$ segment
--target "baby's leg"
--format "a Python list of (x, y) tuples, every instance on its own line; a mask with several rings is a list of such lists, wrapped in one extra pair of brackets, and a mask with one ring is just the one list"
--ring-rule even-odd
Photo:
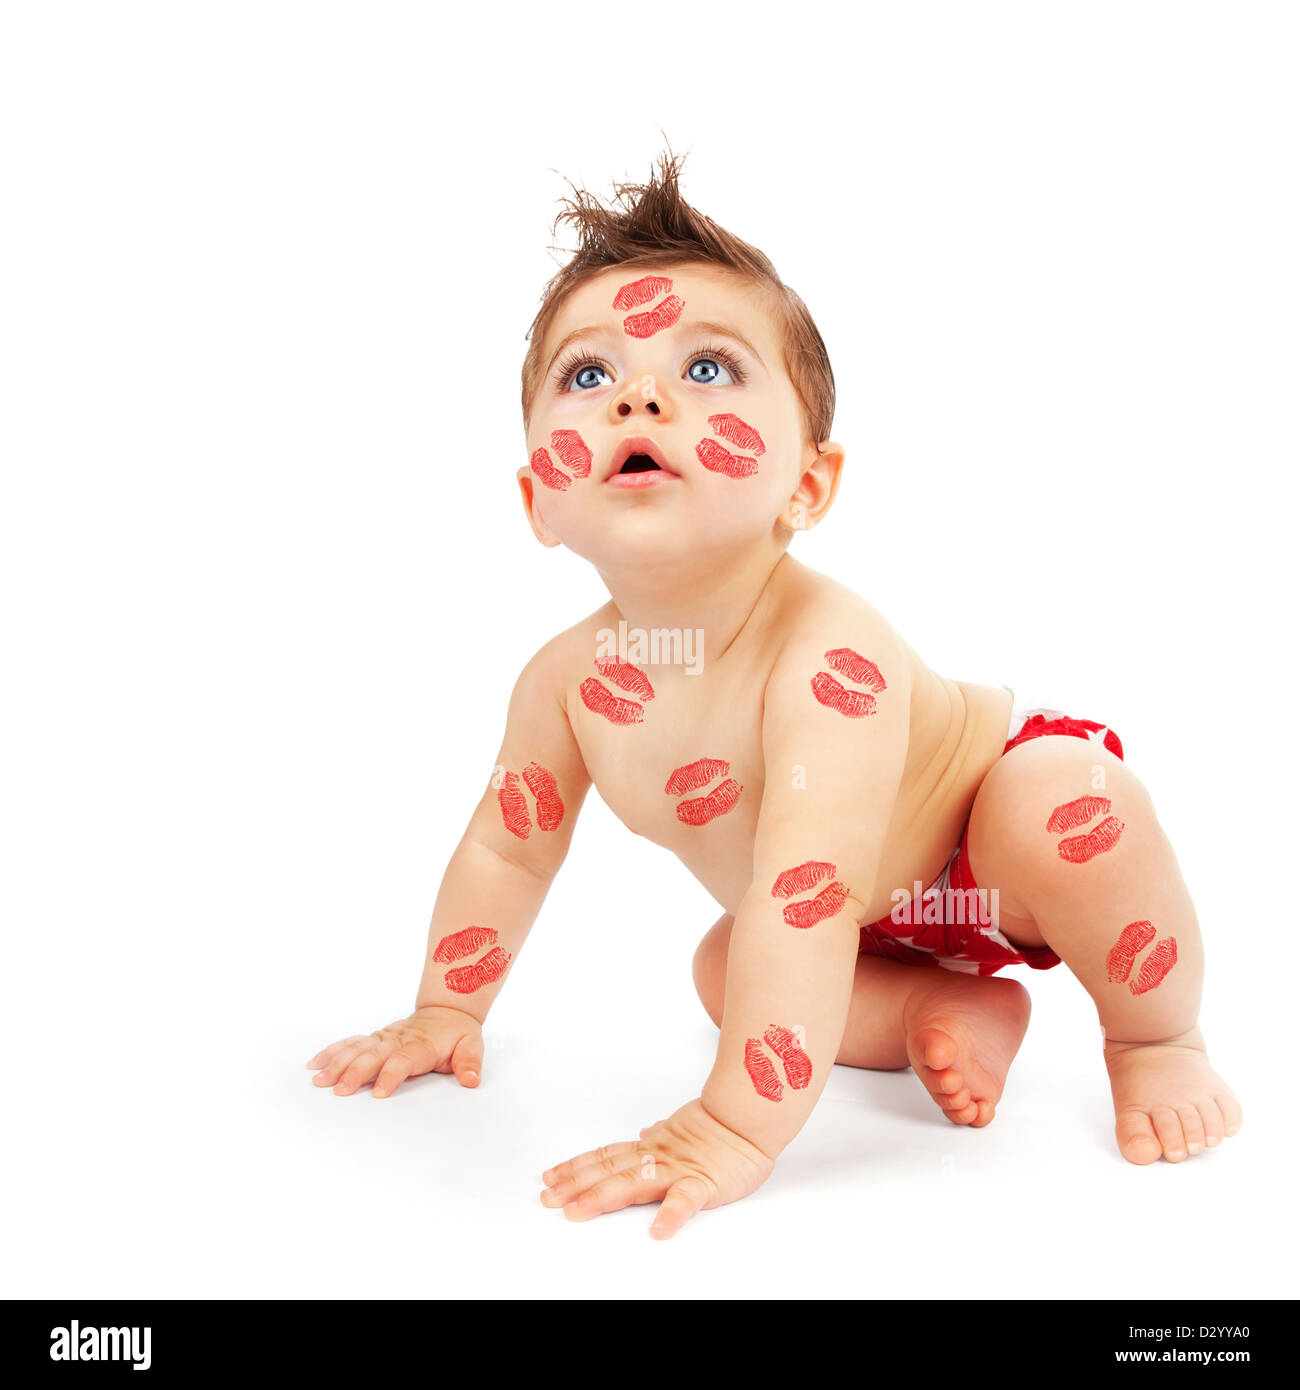
[[(1014, 980), (977, 977), (928, 966), (914, 966), (867, 955), (858, 956), (850, 1013), (836, 1063), (864, 1068), (893, 1070), (912, 1066), (923, 1085), (950, 1121), (981, 1127), (992, 1119), (1008, 1070), (1027, 1028), (1030, 1008), (1028, 992)], [(694, 979), (702, 1002), (716, 1025), (721, 1023), (728, 946), (733, 918), (726, 914), (710, 929), (694, 955)]]
[(1067, 964), (1093, 999), (1103, 1028), (1121, 1152), (1134, 1163), (1148, 1163), (1163, 1155), (1176, 1162), (1237, 1131), (1242, 1113), (1230, 1089), (1210, 1067), (1197, 1023), (1203, 968), (1201, 935), (1190, 896), (1146, 790), (1123, 762), (1092, 741), (1058, 736), (1037, 738), (1012, 750), (993, 766), (977, 796), (969, 824), (970, 865), (981, 888), (998, 890), (998, 920), (1003, 933), (1017, 946), (1048, 946)]

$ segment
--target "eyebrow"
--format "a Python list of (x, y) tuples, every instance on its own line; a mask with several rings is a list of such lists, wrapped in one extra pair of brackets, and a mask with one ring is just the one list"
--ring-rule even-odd
[[(714, 333), (729, 337), (738, 342), (766, 369), (766, 364), (757, 349), (738, 331), (724, 324), (711, 321), (694, 321), (675, 325), (671, 331), (680, 332), (686, 330), (696, 333)], [(549, 375), (555, 363), (565, 348), (575, 341), (588, 336), (611, 334), (613, 330), (604, 325), (592, 325), (570, 332), (557, 346), (548, 362), (544, 375)]]

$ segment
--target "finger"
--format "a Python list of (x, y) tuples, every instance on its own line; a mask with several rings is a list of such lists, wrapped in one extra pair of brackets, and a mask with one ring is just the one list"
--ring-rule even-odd
[(343, 1072), (334, 1088), (335, 1094), (342, 1095), (352, 1094), (362, 1085), (373, 1078), (386, 1058), (388, 1050), (378, 1047), (371, 1047), (363, 1050), (350, 1062)]
[(451, 1060), (453, 1073), (462, 1086), (472, 1088), (478, 1086), (481, 1076), (483, 1057), (483, 1045), (481, 1035), (474, 1033), (468, 1033), (461, 1038), (454, 1049)]
[(404, 1081), (413, 1075), (422, 1074), (430, 1070), (433, 1064), (432, 1054), (425, 1048), (412, 1049), (398, 1048), (381, 1066), (372, 1089), (372, 1098), (386, 1098)]
[(315, 1055), (307, 1064), (309, 1069), (318, 1070), (328, 1065), (338, 1054), (343, 1049), (363, 1045), (367, 1039), (361, 1035), (355, 1035), (349, 1038), (330, 1044)]
[(336, 1084), (345, 1070), (373, 1039), (369, 1038), (357, 1038), (339, 1046), (329, 1061), (313, 1080), (316, 1085), (323, 1087), (331, 1087)]
[(638, 1170), (633, 1169), (606, 1176), (564, 1206), (564, 1214), (567, 1220), (582, 1221), (630, 1206), (658, 1200), (663, 1194), (664, 1182), (644, 1179)]
[(709, 1190), (702, 1180), (693, 1176), (687, 1176), (676, 1181), (668, 1191), (661, 1203), (658, 1214), (650, 1228), (650, 1235), (656, 1239), (670, 1239), (692, 1217), (705, 1205), (709, 1198)]
[(628, 1152), (620, 1154), (611, 1153), (604, 1161), (578, 1167), (570, 1176), (560, 1178), (544, 1190), (541, 1199), (544, 1205), (551, 1207), (565, 1206), (610, 1177), (634, 1169), (654, 1178), (654, 1165), (650, 1154), (640, 1155), (633, 1146)]
[(542, 1181), (549, 1186), (571, 1178), (577, 1169), (604, 1163), (608, 1158), (636, 1151), (638, 1145), (632, 1141), (625, 1141), (602, 1147), (582, 1154), (545, 1172), (542, 1176)]

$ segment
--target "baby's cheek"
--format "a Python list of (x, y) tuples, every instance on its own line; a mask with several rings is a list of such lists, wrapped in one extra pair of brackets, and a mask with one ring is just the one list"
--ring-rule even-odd
[(758, 428), (750, 421), (733, 412), (719, 412), (708, 416), (707, 423), (710, 432), (695, 445), (696, 455), (703, 467), (710, 471), (738, 481), (754, 477), (759, 473), (759, 460), (766, 452), (766, 446)]
[(566, 491), (575, 480), (586, 478), (590, 475), (593, 455), (581, 433), (574, 429), (557, 429), (535, 442), (530, 454), (530, 468), (535, 478), (543, 487), (556, 492)]

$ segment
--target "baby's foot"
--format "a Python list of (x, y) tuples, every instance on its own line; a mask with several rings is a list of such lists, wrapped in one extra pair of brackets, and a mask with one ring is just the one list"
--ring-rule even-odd
[(1148, 1164), (1163, 1156), (1176, 1163), (1235, 1134), (1242, 1124), (1242, 1110), (1231, 1090), (1210, 1066), (1199, 1027), (1173, 1038), (1154, 1043), (1105, 1042), (1105, 1054), (1114, 1100), (1117, 1142), (1123, 1157), (1136, 1164)]
[(1028, 991), (1015, 980), (976, 976), (936, 970), (937, 979), (917, 986), (903, 1010), (907, 1052), (914, 1072), (950, 1121), (982, 1128), (992, 1119), (1012, 1061), (1027, 1029), (1031, 1006)]

